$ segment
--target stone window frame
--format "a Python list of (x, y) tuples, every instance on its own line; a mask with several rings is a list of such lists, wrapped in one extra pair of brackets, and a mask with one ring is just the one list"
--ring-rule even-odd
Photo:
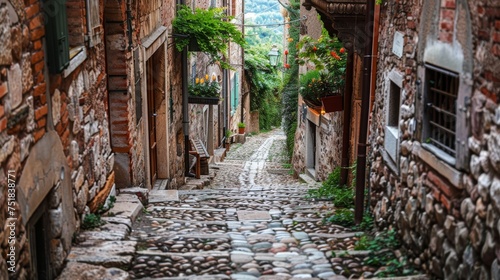
[[(423, 2), (420, 22), (418, 46), (416, 51), (418, 64), (416, 85), (417, 93), (415, 100), (416, 106), (415, 115), (418, 127), (412, 152), (417, 157), (448, 180), (453, 186), (460, 188), (464, 186), (462, 180), (464, 172), (469, 170), (469, 162), (470, 152), (467, 145), (470, 134), (471, 121), (469, 116), (473, 82), (473, 62), (472, 25), (469, 6), (467, 0), (457, 0), (455, 4), (454, 21), (455, 29), (452, 42), (443, 43), (439, 38), (439, 21), (441, 9), (441, 0), (427, 0)], [(451, 164), (438, 157), (439, 153), (428, 144), (417, 142), (423, 140), (423, 122), (425, 103), (424, 95), (425, 67), (426, 63), (440, 67), (459, 74), (459, 85), (457, 103), (457, 126), (456, 137), (457, 143), (456, 147), (457, 153), (455, 163)], [(457, 32), (456, 26), (460, 26), (460, 32)]]
[[(384, 99), (385, 114), (384, 137), (384, 146), (383, 159), (391, 170), (397, 174), (399, 174), (399, 162), (400, 140), (400, 129), (399, 125), (401, 118), (401, 113), (400, 108), (403, 101), (403, 87), (404, 75), (395, 69), (393, 69), (388, 75), (385, 82)], [(390, 101), (392, 95), (394, 94), (392, 85), (393, 84), (399, 88), (399, 104), (397, 104), (397, 122), (395, 126), (388, 125), (389, 123), (390, 116), (394, 114)], [(392, 141), (387, 141), (388, 135), (392, 135)], [(390, 149), (395, 150), (391, 156)]]
[[(419, 94), (417, 101), (417, 105), (421, 110), (420, 120), (422, 132), (418, 138), (422, 143), (413, 148), (413, 154), (417, 156), (433, 169), (437, 171), (455, 187), (460, 187), (462, 184), (463, 171), (467, 170), (469, 159), (468, 140), (470, 128), (470, 121), (468, 116), (472, 91), (472, 85), (467, 73), (462, 72), (464, 61), (464, 57), (457, 48), (445, 43), (435, 41), (427, 46), (423, 55), (423, 64), (418, 66)], [(456, 109), (457, 118), (456, 129), (456, 156), (454, 159), (434, 145), (425, 142), (425, 123), (426, 113), (424, 109), (426, 105), (427, 96), (426, 81), (426, 63), (445, 70), (458, 73), (459, 85)]]

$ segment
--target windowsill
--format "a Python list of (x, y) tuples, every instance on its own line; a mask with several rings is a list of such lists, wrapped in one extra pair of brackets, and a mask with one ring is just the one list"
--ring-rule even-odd
[(68, 66), (63, 72), (63, 77), (65, 78), (70, 75), (73, 71), (85, 61), (87, 57), (87, 53), (85, 47), (83, 46), (79, 46), (81, 47), (75, 47), (70, 50), (71, 54), (70, 55), (71, 59)]
[(398, 176), (400, 175), (399, 171), (399, 167), (397, 165), (394, 161), (388, 154), (384, 149), (381, 149), (382, 158), (386, 165), (394, 174)]
[(399, 149), (398, 150), (399, 144), (399, 128), (396, 126), (386, 126), (385, 128), (385, 132), (384, 147), (388, 156), (389, 155), (396, 164), (397, 160)]
[[(416, 156), (423, 160), (426, 164), (439, 173), (445, 178), (454, 186), (462, 190), (462, 183), (463, 173), (454, 168), (450, 164), (454, 165), (455, 159), (434, 147), (434, 146), (424, 143), (421, 144), (416, 141), (413, 145), (412, 153)], [(447, 160), (445, 159), (447, 156)]]

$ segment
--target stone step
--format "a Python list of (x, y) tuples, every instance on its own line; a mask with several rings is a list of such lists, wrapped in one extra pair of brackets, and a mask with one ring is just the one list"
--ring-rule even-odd
[(156, 210), (163, 210), (182, 211), (198, 211), (217, 212), (223, 212), (227, 211), (225, 209), (209, 208), (198, 208), (182, 207), (178, 207), (160, 206), (154, 206), (153, 209)]
[(106, 268), (102, 266), (83, 263), (68, 262), (65, 267), (57, 279), (57, 280), (74, 279), (82, 279), (84, 274), (85, 279), (102, 279), (125, 280), (129, 280), (130, 278), (128, 272), (118, 268)]
[(363, 232), (350, 232), (346, 233), (331, 234), (319, 233), (309, 233), (309, 236), (313, 237), (314, 236), (322, 238), (323, 238), (342, 239), (355, 237), (363, 234)]
[(178, 190), (152, 190), (149, 194), (149, 203), (156, 203), (170, 201), (179, 201), (179, 195)]
[(86, 242), (84, 247), (80, 245), (72, 248), (67, 258), (67, 262), (77, 262), (105, 266), (103, 267), (127, 267), (131, 264), (135, 251), (136, 241), (103, 241), (99, 242)]
[(309, 175), (307, 174), (301, 173), (303, 174), (299, 174), (299, 178), (307, 184), (312, 187), (317, 187), (321, 186), (321, 183), (316, 181), (316, 180)]
[(158, 218), (154, 217), (156, 218), (150, 218), (159, 222), (166, 222), (168, 221), (174, 223), (187, 223), (194, 224), (213, 225), (219, 225), (224, 226), (228, 223), (225, 221), (203, 221), (193, 220), (185, 221), (187, 220), (170, 219)]
[(141, 202), (136, 196), (128, 194), (121, 194), (117, 196), (117, 198), (114, 207), (107, 212), (109, 216), (113, 216), (125, 218), (130, 219), (133, 223), (143, 208), (143, 204)]
[(230, 280), (231, 278), (230, 276), (222, 274), (214, 274), (212, 275), (192, 276), (169, 277), (155, 278), (140, 278), (143, 280), (205, 280), (209, 279), (214, 280)]
[(155, 256), (174, 257), (179, 256), (177, 257), (192, 258), (201, 256), (204, 257), (216, 257), (227, 258), (230, 256), (230, 252), (212, 251), (207, 251), (189, 252), (183, 253), (165, 252), (153, 250), (143, 250), (135, 252), (137, 255), (150, 256)]

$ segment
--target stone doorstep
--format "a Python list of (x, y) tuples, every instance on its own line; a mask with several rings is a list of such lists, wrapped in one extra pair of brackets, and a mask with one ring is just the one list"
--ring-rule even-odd
[(100, 219), (108, 223), (117, 224), (121, 224), (126, 225), (129, 229), (129, 231), (132, 230), (132, 224), (131, 220), (123, 217), (113, 217), (105, 216)]
[(123, 201), (118, 199), (118, 198), (123, 195), (119, 195), (116, 202), (115, 203), (113, 208), (108, 211), (108, 214), (114, 215), (118, 217), (122, 217), (127, 218), (134, 222), (137, 217), (144, 206), (142, 204), (136, 197), (134, 202), (132, 201), (126, 201), (128, 200)]
[(117, 224), (109, 223), (100, 227), (98, 230), (83, 231), (78, 235), (86, 240), (100, 240), (100, 241), (104, 240), (109, 241), (119, 241), (125, 239), (128, 235), (130, 231), (129, 226), (122, 224)]
[(316, 181), (308, 175), (304, 173), (300, 174), (299, 175), (299, 179), (305, 182), (306, 184), (319, 187), (320, 185), (321, 187), (321, 183)]
[(149, 194), (149, 203), (154, 203), (170, 201), (180, 201), (179, 196), (179, 194), (177, 190), (152, 190)]
[(229, 252), (211, 251), (188, 252), (184, 253), (176, 253), (166, 252), (151, 250), (144, 250), (140, 251), (135, 252), (137, 255), (150, 256), (158, 256), (171, 257), (175, 256), (189, 258), (200, 257), (198, 256), (206, 257), (213, 256), (211, 257), (216, 257), (229, 258), (230, 256)]
[(119, 196), (122, 195), (126, 194), (129, 195), (134, 195), (137, 197), (138, 194), (142, 195), (143, 198), (147, 198), (148, 196), (148, 188), (134, 187), (133, 188), (129, 188), (119, 189)]
[(71, 251), (67, 257), (67, 262), (76, 262), (93, 264), (97, 265), (101, 265), (105, 267), (125, 267), (130, 265), (133, 259), (137, 242), (133, 241), (104, 241), (102, 242), (96, 242), (88, 247), (80, 247), (76, 246), (71, 249)]
[(141, 203), (140, 199), (138, 198), (136, 194), (119, 194), (116, 198), (115, 207), (117, 203), (122, 202), (128, 202), (137, 203)]

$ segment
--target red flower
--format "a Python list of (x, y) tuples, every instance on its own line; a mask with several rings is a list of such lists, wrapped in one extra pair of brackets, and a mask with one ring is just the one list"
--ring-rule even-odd
[(290, 64), (286, 64), (283, 66), (287, 69), (291, 68), (290, 67)]
[(289, 51), (288, 53), (288, 50), (285, 50), (284, 53), (286, 55), (288, 55)]
[(317, 51), (317, 47), (315, 46), (313, 46), (312, 51), (315, 52)]
[(345, 48), (342, 47), (340, 50), (340, 53), (343, 53), (341, 54), (345, 53)]

